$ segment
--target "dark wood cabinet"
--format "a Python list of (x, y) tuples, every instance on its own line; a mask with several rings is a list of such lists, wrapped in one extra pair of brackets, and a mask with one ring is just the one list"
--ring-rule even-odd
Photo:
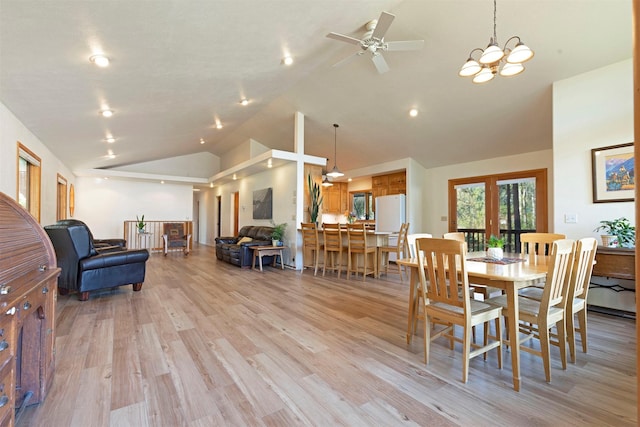
[(57, 266), (56, 256), (48, 236), (32, 216), (5, 194), (0, 193), (0, 426), (12, 426), (16, 422), (14, 409), (42, 402), (52, 382), (54, 370), (55, 320), (55, 307), (58, 277), (60, 270)]
[(598, 246), (595, 258), (595, 263), (592, 274), (592, 278), (588, 298), (588, 305), (592, 308), (603, 308), (625, 312), (636, 312), (635, 301), (635, 248), (617, 248)]

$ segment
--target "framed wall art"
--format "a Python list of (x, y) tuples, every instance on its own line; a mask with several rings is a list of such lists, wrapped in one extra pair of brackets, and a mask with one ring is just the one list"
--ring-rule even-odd
[(634, 148), (633, 143), (629, 143), (592, 149), (592, 171), (593, 203), (614, 202), (628, 202), (634, 200), (635, 179), (634, 158)]
[(253, 219), (272, 219), (272, 188), (268, 188), (264, 189), (253, 191)]

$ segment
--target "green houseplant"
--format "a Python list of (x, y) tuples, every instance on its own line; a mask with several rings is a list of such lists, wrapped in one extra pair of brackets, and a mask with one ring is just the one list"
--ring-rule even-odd
[(271, 236), (272, 238), (272, 242), (273, 246), (280, 246), (283, 241), (284, 236), (287, 225), (287, 223), (275, 224), (275, 222), (272, 222), (273, 226), (273, 230)]
[(321, 205), (323, 200), (319, 184), (313, 181), (310, 174), (308, 176), (308, 183), (310, 198), (309, 215), (310, 213), (310, 221), (317, 224), (319, 211)]
[(487, 247), (488, 245), (487, 254), (488, 256), (495, 259), (502, 259), (504, 255), (503, 249), (504, 245), (504, 239), (494, 235), (491, 235), (487, 241)]
[(136, 226), (138, 230), (139, 233), (143, 233), (145, 228), (146, 224), (144, 221), (144, 213), (139, 220), (138, 216), (136, 216)]
[[(602, 231), (607, 234), (602, 235), (603, 243), (604, 246), (612, 246), (635, 247), (635, 227), (631, 225), (629, 219), (622, 217), (617, 219), (600, 221), (600, 225), (593, 231)], [(615, 238), (611, 240), (610, 236), (615, 236)]]

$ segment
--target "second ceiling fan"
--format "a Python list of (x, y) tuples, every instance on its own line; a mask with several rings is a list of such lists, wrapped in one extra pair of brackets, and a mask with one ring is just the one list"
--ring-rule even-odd
[(388, 42), (383, 39), (395, 17), (396, 16), (387, 12), (382, 12), (378, 20), (373, 20), (367, 23), (365, 27), (367, 31), (360, 40), (349, 36), (332, 32), (326, 35), (330, 38), (359, 46), (360, 50), (338, 62), (334, 66), (339, 66), (344, 64), (359, 56), (369, 52), (377, 71), (381, 74), (389, 71), (388, 65), (381, 53), (383, 51), (399, 51), (418, 50), (422, 48), (425, 40), (392, 41)]

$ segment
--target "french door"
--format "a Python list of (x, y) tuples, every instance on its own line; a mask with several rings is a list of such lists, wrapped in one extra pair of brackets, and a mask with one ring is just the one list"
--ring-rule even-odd
[(501, 236), (505, 241), (505, 252), (520, 252), (520, 234), (527, 232), (548, 232), (547, 173), (546, 169), (524, 171), (449, 180), (449, 231), (463, 231), (470, 251), (486, 250), (486, 241), (490, 235)]

